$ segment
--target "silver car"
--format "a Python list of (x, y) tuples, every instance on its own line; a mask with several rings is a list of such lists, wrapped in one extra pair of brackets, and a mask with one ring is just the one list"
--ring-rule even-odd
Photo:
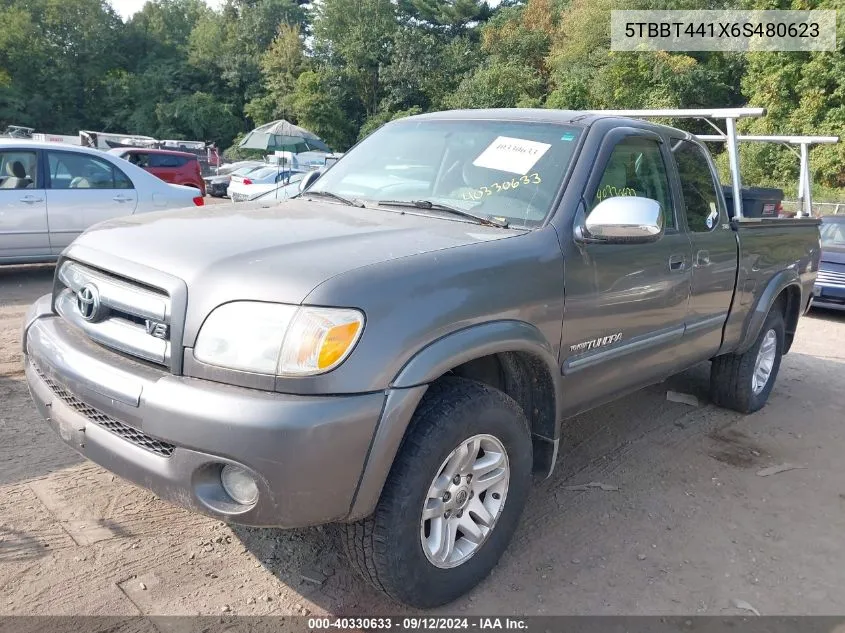
[(83, 231), (92, 225), (111, 218), (169, 208), (177, 208), (203, 204), (203, 198), (192, 188), (168, 184), (131, 163), (94, 149), (18, 139), (0, 139), (0, 264), (51, 261)]

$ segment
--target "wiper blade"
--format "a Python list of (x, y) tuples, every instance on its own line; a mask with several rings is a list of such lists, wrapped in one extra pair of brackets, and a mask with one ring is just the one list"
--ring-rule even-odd
[(303, 192), (305, 196), (320, 196), (330, 198), (347, 205), (359, 208), (363, 208), (364, 204), (328, 191), (308, 191)]
[(429, 210), (442, 211), (461, 217), (472, 220), (480, 224), (502, 228), (508, 228), (508, 221), (503, 218), (491, 218), (477, 215), (461, 209), (440, 203), (436, 203), (428, 200), (415, 200), (411, 201), (401, 200), (384, 200), (376, 202), (378, 205), (404, 207), (411, 207)]

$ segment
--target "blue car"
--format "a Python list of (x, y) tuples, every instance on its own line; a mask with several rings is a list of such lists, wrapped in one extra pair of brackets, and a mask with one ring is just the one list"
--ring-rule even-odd
[(813, 306), (835, 309), (845, 310), (845, 215), (843, 216), (827, 216), (822, 219), (821, 230), (821, 243), (822, 251), (818, 274), (814, 289)]

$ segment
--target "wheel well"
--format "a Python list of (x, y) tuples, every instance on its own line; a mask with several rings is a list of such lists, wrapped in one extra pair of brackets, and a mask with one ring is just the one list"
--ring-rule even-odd
[(535, 447), (535, 471), (546, 473), (553, 467), (557, 417), (553, 378), (543, 360), (528, 352), (506, 352), (488, 355), (471, 360), (450, 370), (446, 375), (453, 375), (479, 381), (502, 391), (515, 400), (522, 408), (528, 418)]
[(772, 310), (776, 309), (781, 310), (784, 316), (785, 328), (785, 339), (784, 354), (788, 352), (794, 340), (801, 309), (801, 291), (799, 287), (795, 285), (790, 285), (781, 291), (772, 306)]

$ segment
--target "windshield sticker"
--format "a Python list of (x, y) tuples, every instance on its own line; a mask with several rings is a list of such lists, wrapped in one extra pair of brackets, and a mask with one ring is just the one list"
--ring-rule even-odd
[(517, 188), (521, 186), (532, 184), (538, 185), (543, 181), (537, 171), (520, 177), (493, 183), (492, 184), (474, 189), (466, 190), (461, 193), (464, 200), (479, 200), (486, 196)]
[(561, 136), (561, 140), (569, 142), (575, 139), (575, 134), (573, 133), (566, 133)]
[(521, 175), (526, 174), (548, 150), (552, 146), (549, 144), (503, 136), (499, 136), (473, 161), (473, 165), (481, 167), (514, 173)]

